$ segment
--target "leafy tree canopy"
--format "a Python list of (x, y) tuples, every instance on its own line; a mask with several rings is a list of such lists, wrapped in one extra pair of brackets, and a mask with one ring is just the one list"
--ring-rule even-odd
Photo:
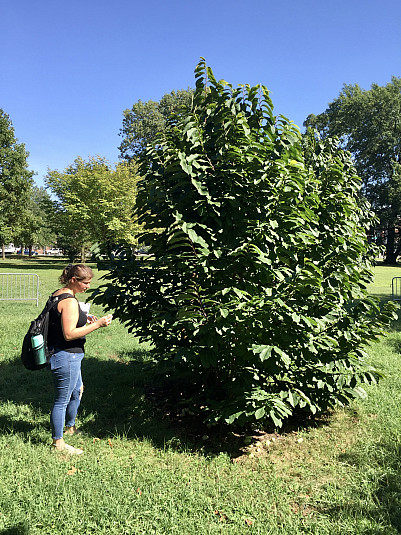
[(298, 128), (286, 118), (274, 115), (269, 92), (264, 86), (238, 86), (217, 80), (202, 59), (195, 71), (196, 90), (192, 107), (184, 114), (168, 119), (166, 129), (142, 155), (141, 176), (137, 201), (139, 220), (144, 226), (143, 238), (150, 247), (149, 256), (140, 259), (128, 253), (113, 263), (103, 288), (95, 300), (113, 311), (133, 332), (152, 344), (162, 378), (178, 383), (190, 410), (197, 410), (210, 422), (238, 423), (272, 421), (277, 425), (299, 409), (314, 414), (336, 404), (347, 404), (353, 397), (366, 395), (359, 381), (374, 382), (380, 374), (366, 362), (365, 345), (380, 333), (393, 314), (393, 304), (380, 310), (376, 301), (367, 295), (366, 285), (372, 280), (373, 247), (367, 243), (365, 229), (374, 218), (368, 203), (359, 194), (360, 184), (349, 155), (330, 139), (319, 143), (312, 134), (302, 141)]
[(140, 100), (133, 105), (132, 108), (124, 111), (123, 127), (120, 131), (120, 135), (123, 139), (119, 148), (122, 158), (129, 160), (136, 156), (150, 143), (154, 141), (158, 133), (163, 132), (165, 129), (167, 119), (173, 114), (179, 113), (190, 108), (193, 97), (193, 90), (188, 88), (187, 90), (178, 90), (164, 95), (159, 102), (150, 100), (145, 102)]
[(52, 222), (54, 219), (53, 209), (54, 210), (53, 204), (47, 191), (43, 188), (32, 186), (31, 194), (26, 204), (26, 208), (24, 226), (15, 237), (15, 242), (29, 248), (31, 254), (33, 246), (44, 246), (52, 244), (56, 242), (56, 235), (52, 227)]
[(27, 159), (29, 155), (23, 143), (18, 143), (12, 123), (8, 115), (0, 108), (0, 244), (5, 244), (16, 240), (18, 233), (24, 229), (25, 222), (27, 218), (27, 205), (33, 183), (32, 177), (34, 172), (28, 170), (28, 166)]
[[(310, 115), (303, 124), (316, 128), (322, 137), (335, 136), (339, 137), (343, 148), (351, 152), (356, 169), (363, 182), (363, 190), (380, 219), (381, 227), (395, 227), (401, 217), (401, 194), (399, 169), (401, 164), (401, 78), (393, 77), (391, 82), (384, 86), (373, 84), (369, 90), (364, 90), (358, 85), (345, 85), (339, 96), (329, 104), (327, 109), (319, 115)], [(391, 262), (395, 260), (394, 255), (395, 251), (393, 240), (388, 241), (387, 258)]]
[(132, 212), (136, 198), (137, 170), (134, 164), (124, 162), (119, 163), (114, 170), (105, 159), (98, 157), (85, 161), (81, 158), (77, 158), (74, 163), (63, 172), (55, 171), (50, 171), (45, 179), (46, 185), (56, 198), (54, 202), (55, 225), (58, 235), (63, 236), (63, 247), (75, 251), (80, 250), (97, 242), (105, 245), (109, 251), (116, 243), (121, 242), (136, 244), (136, 234), (139, 229), (136, 221), (132, 219)]

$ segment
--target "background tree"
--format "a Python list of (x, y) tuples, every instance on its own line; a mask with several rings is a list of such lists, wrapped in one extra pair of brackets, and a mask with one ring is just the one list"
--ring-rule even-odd
[(23, 143), (18, 143), (10, 117), (0, 108), (0, 242), (2, 245), (2, 255), (4, 260), (4, 245), (12, 242), (16, 242), (18, 235), (24, 227), (28, 216), (28, 211), (27, 206), (29, 199), (33, 182), (32, 177), (34, 172), (28, 170), (28, 166), (27, 159), (29, 155)]
[(137, 170), (134, 164), (119, 163), (114, 170), (105, 159), (98, 157), (85, 161), (79, 158), (62, 173), (55, 171), (50, 171), (45, 179), (46, 185), (56, 198), (54, 202), (55, 225), (57, 230), (59, 246), (73, 253), (81, 250), (81, 261), (85, 256), (85, 249), (96, 242), (103, 244), (108, 251), (112, 250), (116, 243), (123, 242), (132, 245), (136, 244), (136, 234), (139, 228), (136, 222), (132, 217), (132, 212), (136, 198)]
[(169, 119), (165, 131), (143, 155), (137, 206), (151, 255), (142, 260), (130, 255), (115, 261), (102, 292), (94, 300), (105, 305), (143, 340), (151, 342), (164, 381), (169, 378), (184, 392), (181, 402), (202, 413), (209, 421), (242, 422), (272, 420), (277, 426), (296, 409), (316, 413), (338, 403), (345, 404), (354, 397), (365, 394), (358, 380), (375, 381), (379, 374), (365, 362), (364, 345), (380, 333), (392, 314), (392, 304), (381, 313), (375, 301), (367, 296), (366, 285), (372, 278), (372, 247), (367, 243), (365, 229), (373, 219), (368, 203), (359, 197), (360, 182), (349, 158), (334, 142), (317, 143), (312, 135), (302, 147), (300, 131), (284, 117), (275, 117), (269, 93), (264, 86), (235, 88), (223, 81), (218, 82), (202, 60), (196, 69), (196, 91), (193, 108), (184, 115)]
[(399, 166), (401, 162), (401, 78), (393, 77), (391, 82), (383, 87), (373, 83), (370, 90), (363, 90), (357, 85), (345, 85), (338, 98), (334, 100), (322, 114), (309, 116), (304, 124), (316, 128), (322, 137), (338, 136), (343, 147), (352, 153), (356, 169), (363, 182), (363, 193), (367, 196), (380, 220), (380, 227), (387, 230), (386, 262), (394, 263), (401, 250), (401, 240), (395, 240), (395, 227), (400, 226), (401, 210), (401, 192), (399, 180)]
[(53, 205), (49, 195), (44, 188), (33, 186), (31, 192), (30, 198), (27, 200), (25, 214), (24, 225), (15, 238), (17, 243), (22, 245), (21, 249), (27, 247), (29, 251), (30, 256), (35, 246), (44, 248), (48, 245), (56, 243), (56, 235), (51, 222), (55, 220), (53, 213)]
[(54, 206), (51, 197), (44, 187), (34, 187), (32, 193), (32, 211), (36, 221), (37, 222), (35, 234), (35, 243), (33, 243), (43, 249), (47, 246), (54, 246), (57, 242), (57, 237), (54, 226), (55, 215), (54, 212)]
[(120, 131), (123, 140), (119, 148), (122, 158), (130, 160), (139, 154), (145, 148), (147, 144), (153, 142), (157, 134), (164, 131), (167, 119), (172, 114), (181, 112), (190, 108), (193, 97), (193, 90), (189, 88), (186, 90), (178, 90), (164, 95), (159, 102), (150, 100), (145, 102), (140, 100), (133, 105), (132, 108), (124, 111), (123, 127)]

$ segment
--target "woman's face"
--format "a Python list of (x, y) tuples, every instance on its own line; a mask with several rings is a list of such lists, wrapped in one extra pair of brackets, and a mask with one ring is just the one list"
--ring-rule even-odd
[(88, 289), (90, 288), (91, 278), (85, 278), (84, 280), (80, 280), (75, 277), (72, 277), (71, 281), (73, 282), (77, 293), (83, 293)]

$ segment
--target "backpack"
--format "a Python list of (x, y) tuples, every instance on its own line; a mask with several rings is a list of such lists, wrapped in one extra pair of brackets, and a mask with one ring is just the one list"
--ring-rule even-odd
[(40, 369), (47, 366), (47, 362), (40, 365), (35, 364), (31, 336), (41, 335), (43, 336), (45, 352), (47, 361), (50, 359), (51, 353), (48, 348), (47, 341), (49, 322), (49, 314), (52, 309), (56, 307), (59, 302), (67, 298), (72, 298), (75, 296), (68, 294), (63, 294), (54, 297), (50, 295), (44, 308), (37, 318), (32, 321), (28, 330), (23, 340), (21, 355), (22, 362), (26, 369), (33, 371)]

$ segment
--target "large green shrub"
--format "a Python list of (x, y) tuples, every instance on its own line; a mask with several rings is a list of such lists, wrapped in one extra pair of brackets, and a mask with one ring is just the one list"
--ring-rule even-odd
[(208, 421), (244, 422), (271, 419), (277, 426), (298, 407), (314, 414), (338, 403), (346, 404), (354, 397), (365, 394), (359, 383), (375, 381), (379, 373), (366, 363), (365, 345), (379, 335), (394, 312), (391, 304), (381, 311), (375, 301), (367, 296), (366, 287), (372, 276), (372, 251), (367, 242), (365, 230), (373, 218), (368, 205), (359, 195), (360, 181), (355, 174), (349, 157), (332, 141), (318, 142), (310, 135), (303, 143), (297, 127), (284, 117), (275, 117), (269, 93), (265, 87), (233, 86), (215, 78), (202, 59), (196, 69), (196, 90), (192, 111), (171, 118), (166, 132), (142, 155), (142, 174), (137, 203), (150, 255), (142, 260), (128, 254), (113, 265), (104, 294), (96, 299), (110, 306), (131, 331), (152, 342), (156, 358), (164, 362), (164, 373), (186, 382), (190, 396), (187, 401), (193, 410), (203, 411)]

